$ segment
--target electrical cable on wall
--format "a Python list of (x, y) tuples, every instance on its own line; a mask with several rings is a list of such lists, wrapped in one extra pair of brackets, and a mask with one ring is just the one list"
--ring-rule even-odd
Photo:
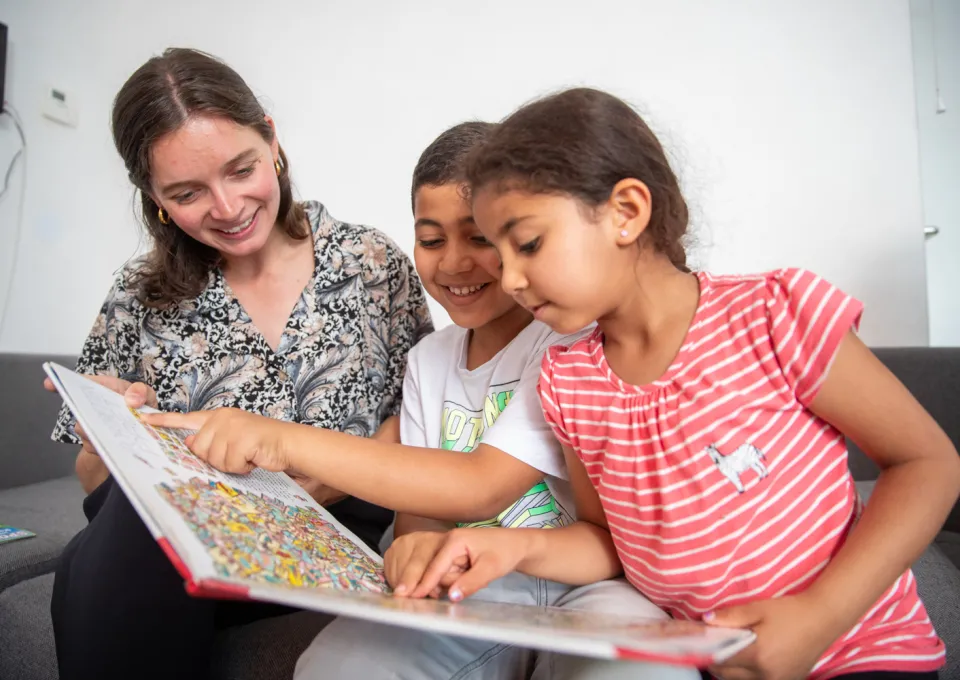
[(25, 199), (27, 150), (27, 143), (19, 115), (9, 102), (4, 102), (0, 115), (5, 114), (9, 116), (14, 123), (21, 140), (21, 146), (12, 159), (4, 176), (3, 188), (0, 192), (0, 202), (4, 198), (9, 188), (9, 181), (17, 161), (22, 157), (23, 175), (21, 185), (20, 200), (18, 206), (11, 250), (12, 256), (9, 274), (6, 289), (3, 296), (3, 303), (0, 307), (0, 341), (2, 341), (9, 304), (11, 298), (22, 226), (23, 207)]
[(939, 52), (937, 42), (937, 25), (936, 0), (930, 0), (931, 26), (931, 38), (933, 50), (933, 60), (936, 104), (936, 114), (938, 115), (946, 112), (946, 108), (941, 94), (939, 66)]

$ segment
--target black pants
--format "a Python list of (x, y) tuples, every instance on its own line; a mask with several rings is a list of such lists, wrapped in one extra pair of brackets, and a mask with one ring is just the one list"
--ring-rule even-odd
[[(110, 478), (86, 498), (82, 506), (90, 524), (71, 540), (60, 559), (55, 578), (51, 609), (61, 680), (94, 680), (172, 678), (187, 680), (206, 679), (210, 674), (210, 653), (218, 630), (293, 611), (285, 607), (263, 603), (215, 601), (187, 596), (182, 579), (147, 530), (117, 484)], [(374, 549), (392, 513), (352, 498), (330, 507), (332, 513)]]

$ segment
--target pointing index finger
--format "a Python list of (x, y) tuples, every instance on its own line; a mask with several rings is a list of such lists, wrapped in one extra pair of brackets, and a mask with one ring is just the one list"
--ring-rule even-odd
[(199, 430), (205, 423), (209, 417), (209, 412), (192, 412), (188, 413), (166, 412), (158, 413), (141, 413), (141, 417), (144, 422), (155, 427), (161, 427), (194, 430)]

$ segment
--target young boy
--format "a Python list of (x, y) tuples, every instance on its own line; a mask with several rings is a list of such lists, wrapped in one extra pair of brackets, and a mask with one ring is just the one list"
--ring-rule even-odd
[[(470, 526), (555, 527), (568, 523), (575, 512), (561, 450), (543, 418), (536, 391), (542, 355), (551, 344), (572, 342), (576, 336), (560, 336), (535, 320), (500, 288), (498, 254), (476, 229), (463, 188), (463, 160), (471, 149), (485, 138), (494, 125), (474, 122), (457, 125), (443, 133), (424, 151), (414, 171), (412, 197), (416, 231), (415, 264), (426, 291), (446, 310), (455, 324), (426, 337), (409, 353), (401, 418), (401, 442), (408, 447), (444, 449), (486, 455), (501, 454), (498, 465), (504, 474), (462, 481), (465, 495), (469, 485), (487, 486), (491, 498), (502, 498), (506, 488), (531, 487), (524, 495), (487, 521), (471, 522)], [(342, 618), (322, 631), (298, 662), (296, 680), (340, 678), (399, 678), (403, 679), (486, 678), (700, 678), (695, 671), (622, 662), (607, 662), (540, 653), (504, 644), (451, 637)], [(516, 572), (498, 580), (473, 597), (490, 601), (597, 609), (667, 617), (623, 581), (607, 581), (578, 588)], [(384, 557), (389, 581), (402, 595), (404, 570), (410, 565), (429, 563), (453, 523), (398, 513), (395, 524), (396, 538)], [(450, 516), (464, 516), (461, 509)]]

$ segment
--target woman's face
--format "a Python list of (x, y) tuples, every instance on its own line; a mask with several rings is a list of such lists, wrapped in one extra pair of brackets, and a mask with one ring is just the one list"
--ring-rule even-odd
[[(272, 143), (266, 142), (257, 130), (220, 117), (193, 116), (176, 130), (160, 138), (152, 147), (150, 157), (152, 197), (170, 215), (170, 228), (179, 228), (196, 240), (217, 250), (228, 260), (252, 255), (263, 247), (275, 226), (280, 202), (280, 190), (275, 164), (280, 152), (275, 134)], [(267, 122), (273, 127), (273, 121), (268, 117)]]

